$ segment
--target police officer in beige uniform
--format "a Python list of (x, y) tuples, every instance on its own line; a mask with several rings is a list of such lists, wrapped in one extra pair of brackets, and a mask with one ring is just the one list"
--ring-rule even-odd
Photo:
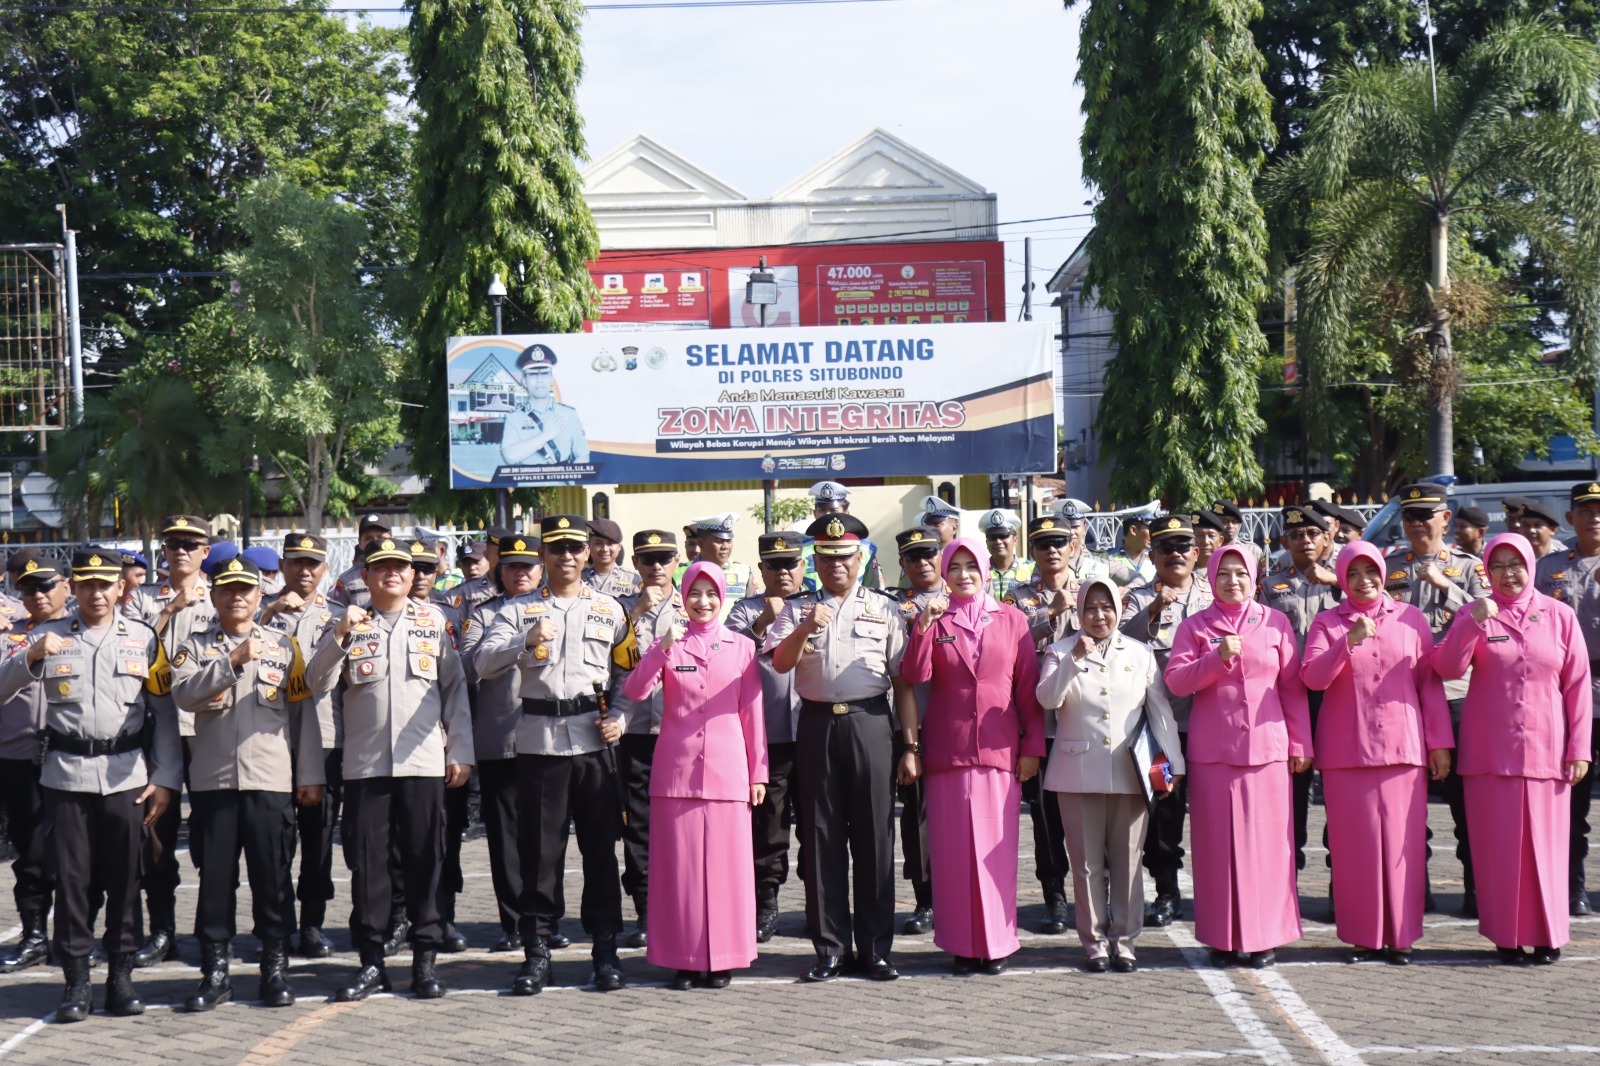
[(136, 934), (137, 877), (142, 833), (176, 798), (182, 782), (182, 761), (174, 708), (169, 697), (170, 668), (154, 632), (140, 621), (117, 616), (116, 603), (122, 553), (94, 547), (76, 550), (71, 561), (77, 610), (34, 627), (27, 651), (12, 655), (0, 669), (0, 703), (12, 699), (30, 685), (38, 685), (46, 702), (41, 784), (48, 835), (47, 865), (56, 875), (54, 952), (66, 976), (66, 993), (54, 1016), (57, 1022), (82, 1021), (91, 1011), (92, 891), (105, 891), (105, 948), (109, 961), (105, 1009), (117, 1016), (143, 1013), (131, 982)]
[(580, 579), (587, 554), (587, 524), (581, 516), (555, 515), (542, 518), (540, 555), (546, 576), (534, 600), (520, 607), (520, 617), (507, 619), (505, 611), (494, 619), (474, 655), (478, 677), (487, 681), (514, 669), (519, 672), (523, 716), (517, 731), (520, 849), (523, 884), (520, 924), (525, 959), (511, 986), (513, 995), (535, 995), (550, 981), (550, 938), (561, 914), (567, 822), (572, 821), (582, 857), (584, 887), (580, 911), (583, 927), (591, 936), (596, 989), (619, 990), (625, 982), (617, 955), (617, 937), (622, 929), (621, 888), (615, 854), (622, 808), (614, 746), (628, 724), (602, 698), (612, 679), (614, 655), (628, 656), (637, 645), (620, 602), (585, 586)]
[(1264, 572), (1267, 564), (1266, 556), (1261, 546), (1253, 541), (1239, 539), (1244, 525), (1244, 514), (1235, 502), (1217, 499), (1212, 505), (1211, 509), (1221, 520), (1224, 544), (1235, 544), (1251, 553), (1255, 558), (1259, 572)]
[(353, 982), (338, 992), (339, 1000), (354, 1001), (390, 987), (383, 956), (384, 933), (393, 897), (389, 864), (392, 838), (397, 835), (413, 949), (412, 990), (419, 998), (438, 998), (444, 991), (435, 974), (435, 956), (444, 935), (437, 900), (443, 862), (444, 790), (466, 786), (474, 759), (465, 678), (442, 611), (436, 605), (409, 600), (413, 556), (407, 546), (387, 537), (369, 546), (363, 578), (372, 599), (373, 613), (351, 606), (325, 633), (308, 665), (307, 676), (315, 692), (339, 689), (338, 711), (343, 724), (345, 805), (341, 836), (352, 879), (351, 937), (363, 964)]
[(296, 639), (262, 628), (256, 620), (261, 598), (259, 568), (241, 556), (214, 571), (210, 595), (219, 620), (207, 630), (186, 640), (172, 661), (174, 702), (195, 717), (190, 770), (191, 822), (190, 852), (201, 875), (195, 928), (201, 947), (201, 982), (185, 1006), (191, 1012), (208, 1011), (233, 998), (228, 968), (236, 917), (237, 873), (241, 852), (245, 859), (253, 906), (254, 934), (262, 945), (258, 997), (269, 1007), (291, 1006), (295, 999), (287, 984), (289, 935), (295, 918), (291, 873), (296, 825), (294, 804), (321, 805), (323, 788), (322, 733), (315, 719), (317, 708), (306, 683), (304, 658)]
[[(899, 707), (889, 696), (909, 701), (911, 695), (894, 681), (906, 644), (906, 628), (892, 602), (881, 593), (858, 586), (861, 542), (869, 535), (866, 526), (849, 514), (831, 514), (815, 520), (805, 533), (813, 538), (821, 589), (792, 596), (764, 639), (778, 673), (795, 672), (795, 687), (802, 701), (797, 731), (797, 763), (808, 918), (818, 959), (805, 976), (810, 981), (828, 981), (842, 974), (852, 942), (862, 971), (873, 980), (893, 980), (899, 976), (888, 957), (893, 937), (894, 897), (893, 842), (893, 739)], [(850, 887), (852, 872), (856, 883), (853, 921)]]
[(379, 514), (371, 513), (363, 516), (358, 522), (358, 533), (356, 555), (351, 567), (337, 577), (329, 596), (331, 602), (341, 607), (353, 605), (370, 610), (370, 601), (363, 575), (364, 567), (363, 556), (366, 549), (373, 543), (390, 536), (391, 531), (388, 522)]
[[(1145, 643), (1154, 652), (1160, 678), (1170, 657), (1174, 637), (1183, 620), (1210, 605), (1213, 597), (1208, 582), (1196, 569), (1198, 550), (1192, 518), (1185, 514), (1169, 514), (1152, 520), (1151, 551), (1157, 569), (1154, 581), (1128, 590), (1123, 599), (1123, 614), (1119, 629), (1124, 635)], [(1171, 796), (1152, 805), (1142, 860), (1156, 891), (1143, 920), (1147, 926), (1168, 926), (1181, 912), (1179, 873), (1185, 853), (1182, 844), (1187, 801), (1186, 778), (1175, 783)], [(1177, 726), (1180, 751), (1186, 754), (1188, 723), (1194, 697), (1175, 697), (1161, 682)]]
[[(1573, 530), (1573, 548), (1541, 557), (1536, 565), (1535, 588), (1569, 605), (1577, 614), (1591, 661), (1592, 675), (1600, 665), (1600, 482), (1585, 482), (1572, 486), (1566, 520)], [(1589, 817), (1592, 800), (1592, 784), (1586, 778), (1571, 790), (1571, 820), (1569, 850), (1569, 912), (1574, 917), (1591, 913), (1583, 866), (1589, 850)], [(1593, 753), (1600, 754), (1600, 736), (1593, 738)], [(1600, 680), (1593, 683), (1596, 696), (1600, 694)]]
[[(1419, 482), (1401, 489), (1401, 524), (1410, 547), (1397, 547), (1385, 556), (1386, 579), (1385, 592), (1397, 601), (1411, 604), (1422, 610), (1436, 641), (1441, 639), (1458, 611), (1489, 595), (1489, 583), (1480, 559), (1444, 542), (1451, 525), (1451, 515), (1441, 486)], [(1461, 913), (1477, 918), (1476, 894), (1461, 778), (1453, 764), (1443, 786), (1454, 824), (1458, 858), (1463, 864), (1465, 889)], [(1461, 709), (1470, 681), (1470, 671), (1466, 677), (1443, 682), (1454, 729), (1459, 730)]]
[[(915, 910), (901, 928), (904, 935), (921, 935), (930, 931), (933, 924), (931, 873), (929, 866), (926, 810), (921, 779), (908, 784), (895, 784), (901, 807), (900, 836), (904, 858), (903, 877), (912, 884)], [(939, 533), (923, 526), (896, 534), (901, 570), (909, 585), (892, 593), (899, 613), (908, 631), (929, 601), (944, 593), (944, 582), (939, 570)], [(925, 714), (930, 681), (910, 687), (916, 702), (919, 720)], [(894, 765), (898, 767), (905, 748), (903, 732), (897, 728), (894, 735)]]
[(641, 582), (639, 573), (619, 564), (623, 538), (620, 528), (613, 520), (596, 518), (589, 521), (590, 564), (583, 572), (583, 582), (596, 591), (618, 598), (636, 593)]
[[(333, 832), (341, 810), (343, 790), (342, 772), (343, 742), (337, 731), (333, 692), (314, 693), (315, 715), (305, 717), (300, 726), (319, 730), (324, 783), (321, 803), (296, 805), (301, 862), (296, 894), (300, 904), (298, 952), (305, 958), (323, 958), (332, 954), (332, 945), (323, 932), (327, 902), (335, 896), (332, 878)], [(327, 542), (321, 535), (295, 531), (285, 537), (281, 554), (285, 588), (276, 595), (264, 596), (259, 621), (264, 629), (294, 638), (304, 655), (315, 649), (342, 609), (318, 590), (327, 572)], [(290, 751), (299, 751), (298, 737)]]

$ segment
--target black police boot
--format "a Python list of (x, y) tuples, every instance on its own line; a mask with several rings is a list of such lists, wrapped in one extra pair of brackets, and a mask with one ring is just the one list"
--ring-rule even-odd
[(59, 1023), (69, 1023), (83, 1021), (92, 1011), (92, 995), (89, 957), (66, 958), (61, 961), (66, 984), (64, 996), (55, 1013), (54, 1020)]
[(443, 927), (443, 933), (439, 950), (448, 953), (457, 953), (467, 951), (470, 944), (454, 925), (456, 909), (456, 894), (450, 893), (441, 903), (441, 920)]
[(383, 947), (363, 946), (360, 951), (362, 967), (351, 984), (338, 990), (336, 1000), (342, 1002), (362, 1001), (377, 991), (390, 992), (392, 988), (385, 966)]
[(514, 928), (510, 930), (503, 930), (502, 935), (489, 949), (492, 953), (502, 953), (520, 950), (522, 946), (522, 938)]
[(546, 939), (548, 947), (553, 950), (565, 949), (571, 945), (571, 938), (561, 933), (558, 926), (556, 930), (549, 935)]
[(1068, 925), (1068, 908), (1066, 899), (1064, 881), (1051, 881), (1042, 885), (1047, 911), (1047, 918), (1039, 927), (1039, 933), (1050, 935), (1059, 935), (1065, 933)]
[(638, 948), (647, 946), (648, 941), (647, 928), (647, 895), (641, 894), (634, 897), (636, 912), (636, 921), (634, 931), (628, 934), (625, 940), (625, 945), (631, 948)]
[(1148, 927), (1164, 927), (1170, 925), (1178, 916), (1181, 906), (1181, 895), (1177, 887), (1173, 886), (1158, 886), (1157, 894), (1147, 909), (1143, 924)]
[(134, 965), (141, 968), (155, 965), (159, 963), (179, 959), (175, 923), (175, 901), (171, 896), (160, 900), (152, 895), (149, 899), (150, 937), (133, 955)]
[(413, 951), (412, 970), (412, 992), (417, 999), (439, 999), (445, 994), (445, 988), (438, 980), (436, 972), (436, 950), (418, 948)]
[(616, 991), (626, 986), (617, 953), (616, 935), (595, 936), (592, 954), (595, 978), (595, 986), (598, 991)]
[(1477, 898), (1474, 884), (1468, 883), (1464, 890), (1461, 913), (1464, 918), (1475, 919), (1479, 917)]
[(1574, 866), (1570, 874), (1569, 895), (1569, 914), (1573, 917), (1579, 917), (1589, 915), (1591, 911), (1590, 901), (1586, 890), (1585, 873), (1581, 866)]
[(298, 944), (298, 952), (303, 958), (316, 959), (330, 957), (333, 951), (333, 944), (324, 934), (321, 927), (325, 923), (326, 905), (324, 901), (302, 902), (301, 909)]
[(768, 943), (775, 934), (779, 919), (779, 909), (777, 899), (775, 898), (758, 900), (758, 906), (756, 920), (756, 938), (758, 943)]
[(31, 909), (22, 913), (22, 936), (15, 949), (6, 953), (0, 960), (0, 973), (11, 973), (45, 961), (49, 956), (45, 911), (41, 909)]
[(929, 932), (933, 925), (933, 914), (931, 906), (918, 905), (911, 916), (907, 919), (902, 928), (902, 935), (920, 935)]
[(295, 997), (287, 982), (289, 943), (287, 938), (266, 941), (264, 945), (260, 965), (260, 978), (258, 988), (258, 997), (266, 1007), (286, 1007), (294, 1005)]
[(202, 939), (200, 944), (202, 977), (196, 991), (186, 1000), (185, 1009), (189, 1012), (207, 1012), (232, 999), (232, 988), (229, 974), (230, 942), (226, 940), (218, 941)]
[(106, 1009), (109, 1014), (120, 1017), (142, 1015), (145, 1007), (135, 994), (131, 978), (135, 963), (134, 953), (118, 952), (109, 954), (106, 988)]
[(392, 913), (388, 933), (382, 945), (383, 955), (386, 957), (398, 954), (404, 946), (408, 943), (411, 927), (403, 911), (396, 913)]
[(547, 938), (543, 936), (535, 936), (524, 943), (524, 961), (514, 979), (511, 991), (513, 995), (526, 996), (538, 994), (550, 981), (551, 965)]

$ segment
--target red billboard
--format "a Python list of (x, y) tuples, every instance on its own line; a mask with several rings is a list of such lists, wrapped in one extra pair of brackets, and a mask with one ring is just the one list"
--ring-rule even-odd
[[(666, 329), (774, 326), (822, 326), (1005, 321), (1003, 244), (997, 241), (787, 246), (705, 250), (617, 250), (604, 252), (590, 270), (601, 299), (601, 317), (588, 328), (597, 331), (646, 327)], [(765, 311), (744, 302), (745, 282), (764, 256), (779, 285), (779, 302)]]

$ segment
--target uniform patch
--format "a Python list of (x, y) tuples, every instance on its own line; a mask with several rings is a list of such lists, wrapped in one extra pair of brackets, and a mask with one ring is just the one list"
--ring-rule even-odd
[(370, 660), (366, 660), (358, 664), (358, 671), (361, 676), (371, 676), (375, 670), (375, 664)]
[(352, 657), (361, 657), (368, 654), (367, 647), (365, 644), (356, 643), (351, 646), (348, 654)]
[(935, 637), (935, 644), (954, 643), (956, 639), (952, 634), (947, 636)]
[(69, 676), (77, 672), (73, 663), (59, 663), (54, 668), (54, 673), (58, 676)]
[(270, 683), (276, 685), (282, 683), (283, 677), (282, 671), (276, 670), (267, 670), (263, 671), (264, 678)]
[(534, 646), (532, 650), (532, 655), (535, 660), (540, 661), (548, 660), (550, 653), (548, 645), (540, 643)]
[(426, 671), (430, 669), (432, 664), (431, 658), (427, 655), (423, 655), (416, 661), (420, 671)]
[(430, 654), (434, 654), (434, 644), (430, 641), (418, 641), (416, 645), (416, 650), (421, 653)]
[(278, 688), (275, 686), (268, 686), (262, 693), (263, 700), (267, 702), (272, 702), (276, 700), (278, 695)]
[(1274, 591), (1289, 591), (1292, 587), (1290, 583), (1286, 582), (1273, 584)]
[(678, 665), (674, 667), (676, 672), (697, 672), (697, 665), (689, 664), (687, 665)]
[(68, 682), (60, 682), (57, 687), (58, 694), (62, 696), (69, 696), (72, 692), (72, 685)]
[(1463, 571), (1459, 568), (1451, 567), (1443, 568), (1443, 573), (1446, 577), (1455, 578), (1462, 577)]

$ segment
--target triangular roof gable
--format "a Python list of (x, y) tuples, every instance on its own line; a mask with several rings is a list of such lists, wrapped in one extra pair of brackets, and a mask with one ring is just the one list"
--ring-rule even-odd
[(889, 195), (943, 198), (988, 195), (987, 190), (958, 172), (882, 129), (874, 130), (837, 152), (774, 194), (776, 201), (851, 199)]
[(458, 362), (451, 365), (450, 384), (455, 385), (473, 384), (482, 385), (505, 385), (520, 386), (521, 383), (515, 371), (506, 366), (496, 353), (491, 352), (469, 373), (462, 373), (466, 369)]
[(583, 173), (585, 199), (597, 205), (622, 202), (672, 204), (746, 201), (746, 195), (648, 137), (637, 135), (594, 161)]

